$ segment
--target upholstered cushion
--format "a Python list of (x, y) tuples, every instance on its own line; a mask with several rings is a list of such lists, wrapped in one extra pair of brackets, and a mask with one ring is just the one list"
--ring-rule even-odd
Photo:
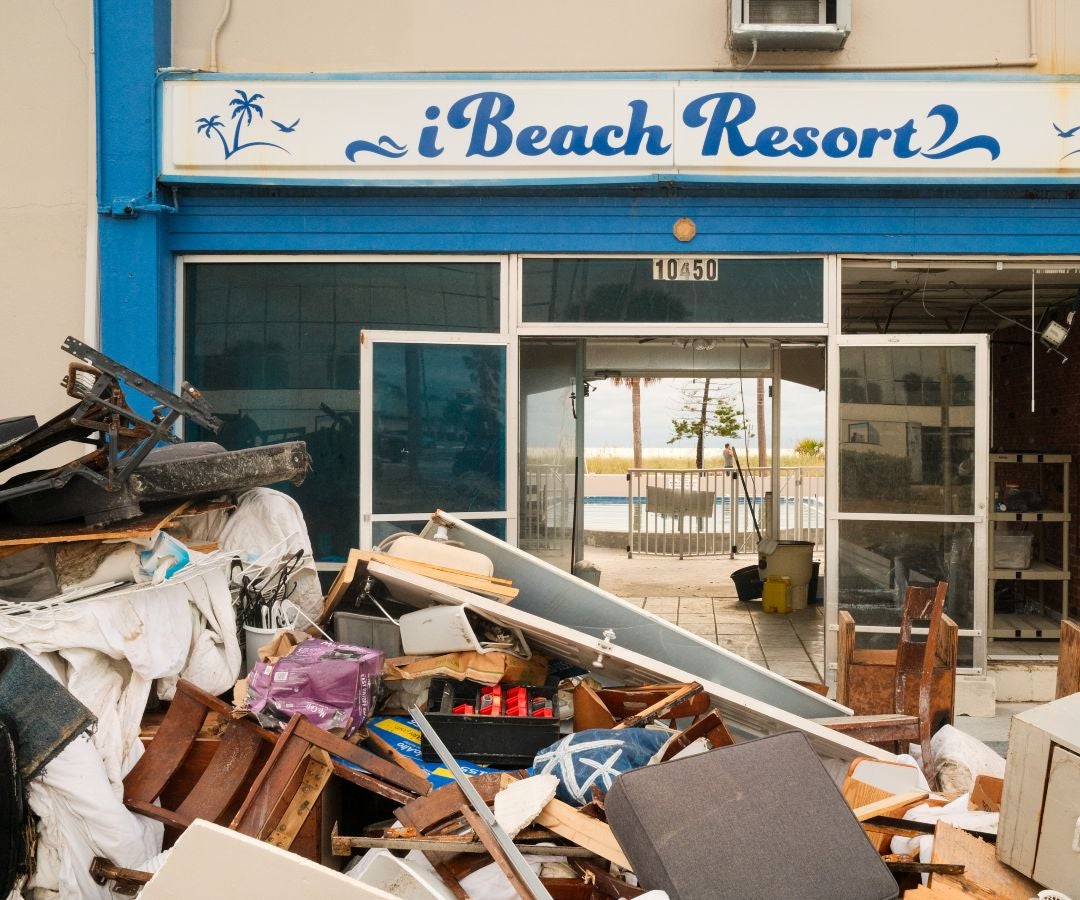
[(898, 896), (897, 885), (802, 732), (791, 732), (716, 749), (696, 756), (631, 771), (618, 776), (605, 801), (608, 822), (644, 888), (665, 890), (673, 900), (714, 900), (718, 897), (817, 900), (892, 900)]

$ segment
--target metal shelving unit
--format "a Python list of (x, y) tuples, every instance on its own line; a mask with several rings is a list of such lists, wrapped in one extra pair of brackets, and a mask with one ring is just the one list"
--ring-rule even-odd
[[(999, 487), (999, 466), (1037, 466), (1035, 484), (1023, 486), (1036, 488), (1045, 498), (1047, 485), (1051, 483), (1061, 484), (1059, 508), (1034, 511), (996, 511), (994, 503), (988, 504), (991, 510), (988, 543), (990, 566), (989, 573), (990, 639), (999, 640), (1055, 639), (1060, 637), (1060, 620), (1068, 616), (1069, 587), (1068, 540), (1071, 515), (1068, 509), (1070, 456), (1065, 454), (1009, 453), (991, 453), (990, 458), (989, 483), (992, 489)], [(1038, 552), (1029, 567), (1021, 569), (995, 567), (995, 544), (998, 531), (1005, 523), (1023, 523), (1025, 533), (1032, 533)], [(1038, 582), (1038, 608), (1006, 614), (995, 612), (995, 590), (997, 582)], [(1045, 560), (1046, 549), (1054, 538), (1054, 529), (1060, 529), (1061, 564)], [(1047, 583), (1060, 584), (1061, 610), (1051, 610), (1045, 598)], [(1060, 480), (1048, 478), (1047, 467), (1060, 467)]]

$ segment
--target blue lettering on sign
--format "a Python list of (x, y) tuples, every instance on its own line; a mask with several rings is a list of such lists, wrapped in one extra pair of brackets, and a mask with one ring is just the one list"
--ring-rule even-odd
[[(905, 159), (920, 156), (930, 159), (944, 159), (972, 150), (985, 150), (993, 161), (1001, 154), (1000, 142), (995, 138), (983, 133), (954, 141), (959, 122), (959, 113), (955, 107), (944, 103), (935, 105), (927, 114), (927, 119), (940, 119), (941, 125), (933, 144), (925, 150), (911, 145), (918, 131), (913, 118), (894, 128), (864, 128), (860, 131), (840, 124), (824, 133), (814, 126), (799, 126), (792, 132), (780, 125), (765, 125), (755, 131), (749, 124), (757, 112), (757, 104), (751, 96), (742, 92), (726, 91), (704, 95), (693, 100), (684, 108), (683, 123), (694, 129), (705, 127), (700, 151), (703, 156), (717, 156), (723, 145), (733, 157), (744, 157), (755, 153), (767, 157), (793, 156), (807, 159), (820, 153), (830, 158), (844, 158), (854, 154), (863, 159), (872, 159), (879, 146), (890, 146), (894, 158)], [(932, 133), (931, 125), (923, 127), (928, 139)]]
[[(826, 130), (812, 125), (778, 125), (759, 122), (757, 102), (748, 94), (736, 91), (721, 91), (694, 98), (682, 111), (682, 122), (691, 129), (701, 129), (701, 156), (717, 157), (723, 147), (735, 159), (755, 155), (768, 158), (790, 156), (804, 160), (814, 157), (872, 159), (891, 154), (894, 159), (945, 159), (970, 151), (985, 150), (993, 161), (1000, 156), (1000, 141), (987, 134), (959, 137), (960, 116), (955, 106), (942, 102), (931, 108), (918, 128), (914, 117), (888, 127), (856, 127), (840, 124)], [(524, 157), (660, 157), (670, 152), (672, 146), (661, 124), (649, 124), (649, 104), (643, 99), (631, 99), (626, 106), (630, 114), (626, 120), (596, 125), (576, 122), (538, 124), (525, 121), (512, 95), (489, 89), (458, 98), (444, 111), (437, 105), (427, 105), (415, 146), (416, 155), (431, 160), (444, 154), (446, 132), (459, 132), (463, 136), (465, 158), (499, 159), (514, 151)], [(398, 160), (409, 155), (409, 146), (383, 134), (377, 140), (357, 139), (346, 145), (345, 156), (352, 162), (362, 153)]]
[[(538, 157), (546, 154), (563, 157), (663, 156), (671, 150), (671, 143), (666, 141), (663, 126), (648, 123), (648, 103), (641, 98), (628, 101), (629, 120), (624, 123), (608, 123), (597, 126), (575, 123), (560, 124), (552, 128), (537, 124), (517, 124), (513, 120), (517, 107), (513, 97), (500, 91), (484, 91), (462, 97), (450, 105), (445, 114), (445, 124), (450, 130), (462, 132), (467, 138), (465, 156), (493, 159), (504, 156), (513, 148), (523, 156)], [(429, 105), (423, 115), (431, 124), (421, 127), (416, 152), (423, 158), (436, 158), (444, 152), (437, 123), (442, 113), (437, 105)], [(361, 152), (389, 157), (388, 146), (405, 155), (404, 145), (393, 144), (388, 136), (382, 136), (378, 141), (354, 140), (346, 146), (346, 157), (353, 162)]]

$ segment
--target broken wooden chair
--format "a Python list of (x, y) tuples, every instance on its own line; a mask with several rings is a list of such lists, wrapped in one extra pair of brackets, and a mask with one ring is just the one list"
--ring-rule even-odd
[[(906, 593), (897, 650), (856, 650), (855, 645), (855, 622), (848, 612), (841, 610), (838, 649), (837, 701), (852, 707), (857, 715), (817, 720), (821, 724), (871, 743), (918, 743), (921, 747), (923, 772), (931, 786), (935, 785), (934, 768), (930, 751), (930, 737), (941, 725), (952, 721), (958, 634), (957, 626), (943, 611), (949, 583), (940, 581), (935, 587), (908, 586)], [(920, 619), (927, 622), (926, 641), (913, 640), (913, 628)]]
[[(407, 802), (430, 791), (430, 782), (321, 729), (297, 714), (279, 736), (247, 718), (236, 718), (233, 707), (188, 682), (179, 681), (175, 697), (152, 742), (124, 780), (124, 804), (132, 810), (165, 824), (179, 833), (198, 817), (264, 839), (274, 834), (276, 845), (288, 848), (314, 803), (330, 773), (398, 802)], [(206, 719), (215, 712), (227, 723), (209, 760), (197, 771), (183, 771)]]

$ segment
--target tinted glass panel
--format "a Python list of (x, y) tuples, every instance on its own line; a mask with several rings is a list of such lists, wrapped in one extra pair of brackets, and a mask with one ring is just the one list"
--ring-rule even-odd
[[(374, 522), (372, 527), (373, 543), (376, 546), (389, 537), (404, 530), (418, 535), (429, 520), (422, 521), (396, 521), (392, 522), (382, 521)], [(469, 524), (501, 540), (506, 540), (506, 519), (469, 519)]]
[(973, 515), (973, 465), (975, 414), (975, 352), (973, 348), (890, 347), (846, 347), (840, 349), (840, 510), (846, 512), (883, 512), (958, 515)]
[[(810, 323), (823, 321), (823, 259), (730, 259), (701, 257), (696, 259), (715, 262), (716, 280), (680, 281), (660, 280), (652, 259), (527, 259), (523, 261), (523, 319), (528, 322), (599, 322), (724, 323), (747, 322)], [(701, 274), (713, 274), (711, 265)]]
[(452, 512), (498, 511), (506, 507), (506, 451), (505, 428), (506, 382), (506, 349), (498, 346), (411, 344), (383, 344), (374, 345), (373, 432), (374, 452), (373, 513), (379, 514), (424, 511), (440, 508)]
[[(962, 628), (973, 628), (974, 526), (970, 523), (935, 523), (883, 521), (842, 521), (840, 525), (839, 580), (839, 609), (850, 611), (857, 625), (899, 626), (904, 595), (908, 584), (932, 585), (941, 579), (949, 583), (945, 612)], [(895, 635), (881, 638), (860, 637), (860, 647), (880, 642), (895, 648)]]
[(571, 398), (574, 392), (577, 350), (573, 343), (545, 343), (522, 342), (519, 360), (521, 379), (521, 446), (525, 448), (519, 479), (520, 510), (518, 543), (521, 548), (567, 571), (571, 570), (574, 504), (576, 425)]
[(302, 486), (278, 485), (300, 501), (318, 560), (341, 560), (358, 541), (359, 432), (359, 333), (362, 328), (493, 332), (499, 328), (499, 263), (199, 263), (185, 267), (185, 378), (200, 389), (226, 424), (218, 437), (189, 426), (189, 439), (214, 439), (230, 450), (293, 439), (306, 440), (314, 468)]

